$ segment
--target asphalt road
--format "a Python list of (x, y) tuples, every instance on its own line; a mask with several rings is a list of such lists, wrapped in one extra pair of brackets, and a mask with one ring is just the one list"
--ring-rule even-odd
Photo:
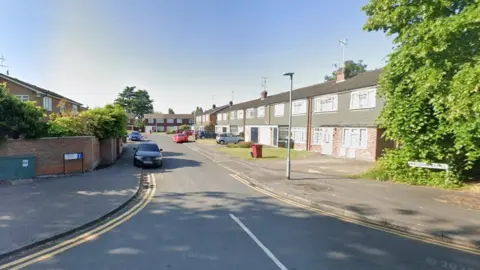
[(151, 136), (164, 150), (164, 168), (160, 170), (150, 170), (155, 176), (157, 187), (155, 196), (151, 203), (133, 218), (96, 239), (76, 247), (49, 259), (28, 267), (28, 269), (218, 269), (304, 270), (309, 269), (389, 269), (422, 269), (480, 270), (480, 257), (470, 254), (413, 240), (317, 214), (291, 206), (251, 189), (230, 176), (229, 172), (183, 145), (176, 145), (168, 137)]

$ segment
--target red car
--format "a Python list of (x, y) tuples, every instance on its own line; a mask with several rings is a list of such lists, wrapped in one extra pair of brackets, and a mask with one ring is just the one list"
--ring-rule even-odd
[(184, 130), (182, 133), (188, 136), (192, 136), (194, 132), (193, 130)]
[(173, 138), (173, 140), (177, 143), (181, 143), (188, 142), (188, 136), (182, 133), (178, 134), (175, 134)]

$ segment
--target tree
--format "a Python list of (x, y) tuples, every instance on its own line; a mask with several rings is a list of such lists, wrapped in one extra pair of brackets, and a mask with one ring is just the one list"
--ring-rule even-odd
[(46, 122), (40, 121), (45, 115), (45, 110), (35, 105), (34, 101), (28, 102), (23, 102), (15, 96), (9, 94), (6, 83), (0, 83), (0, 140), (4, 140), (7, 137), (17, 139), (21, 137), (27, 138), (37, 138), (46, 135)]
[(169, 108), (168, 110), (168, 114), (175, 114), (175, 113), (172, 108)]
[(203, 108), (197, 106), (195, 110), (191, 112), (193, 113), (191, 114), (196, 114), (203, 113)]
[[(364, 72), (367, 71), (367, 65), (363, 64), (363, 60), (359, 60), (358, 62), (354, 62), (353, 60), (348, 60), (344, 62), (344, 78), (347, 79), (356, 76), (356, 75)], [(336, 69), (332, 74), (333, 75), (325, 75), (324, 79), (325, 81), (329, 81), (336, 80), (336, 71), (337, 73)]]
[(409, 160), (420, 160), (446, 163), (451, 167), (448, 176), (450, 182), (455, 184), (465, 180), (470, 173), (479, 166), (480, 154), (480, 52), (480, 25), (479, 21), (480, 7), (477, 0), (422, 1), (412, 6), (411, 1), (371, 0), (363, 9), (369, 17), (363, 29), (370, 31), (383, 31), (389, 36), (394, 36), (395, 49), (389, 58), (380, 80), (379, 95), (385, 98), (386, 102), (379, 121), (386, 130), (385, 136), (400, 143), (401, 148), (387, 154), (383, 162), (390, 178), (406, 181), (410, 177), (423, 177), (425, 184), (438, 184), (445, 181), (445, 173), (435, 173), (422, 169), (409, 168), (405, 162)]
[(136, 90), (135, 86), (131, 87), (125, 87), (123, 91), (119, 94), (114, 103), (122, 107), (129, 114), (134, 114), (138, 118), (143, 118), (144, 114), (153, 113), (153, 101), (146, 90)]

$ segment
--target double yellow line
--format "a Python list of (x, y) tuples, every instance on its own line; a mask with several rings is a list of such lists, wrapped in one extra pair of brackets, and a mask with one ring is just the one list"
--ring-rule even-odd
[(393, 234), (407, 238), (419, 241), (461, 251), (476, 255), (480, 255), (480, 251), (476, 249), (462, 246), (454, 244), (448, 244), (442, 241), (437, 240), (426, 237), (414, 236), (410, 234), (404, 233), (400, 231), (391, 229), (377, 225), (346, 217), (338, 215), (318, 209), (278, 195), (274, 193), (263, 188), (257, 186), (253, 186), (248, 180), (246, 180), (237, 174), (230, 174), (233, 178), (239, 181), (257, 191), (267, 195), (285, 203), (307, 210), (321, 214), (326, 216), (330, 216), (347, 222), (356, 224)]
[(0, 266), (0, 270), (7, 269), (21, 269), (27, 266), (50, 258), (56, 255), (88, 241), (92, 240), (125, 222), (138, 213), (151, 201), (154, 196), (156, 188), (155, 177), (153, 174), (148, 174), (148, 183), (151, 187), (142, 197), (142, 198), (137, 204), (121, 215), (113, 219), (102, 225), (82, 234), (82, 235), (76, 237), (60, 243), (48, 248), (35, 253)]

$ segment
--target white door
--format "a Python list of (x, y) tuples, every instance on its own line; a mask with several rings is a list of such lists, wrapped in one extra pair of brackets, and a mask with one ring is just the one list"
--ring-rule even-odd
[(321, 133), (321, 153), (324, 154), (328, 155), (332, 155), (333, 151), (333, 128), (322, 128)]
[(270, 133), (271, 131), (269, 127), (260, 127), (259, 130), (259, 143), (262, 144), (267, 145), (271, 145), (270, 140), (271, 133), (270, 135)]

